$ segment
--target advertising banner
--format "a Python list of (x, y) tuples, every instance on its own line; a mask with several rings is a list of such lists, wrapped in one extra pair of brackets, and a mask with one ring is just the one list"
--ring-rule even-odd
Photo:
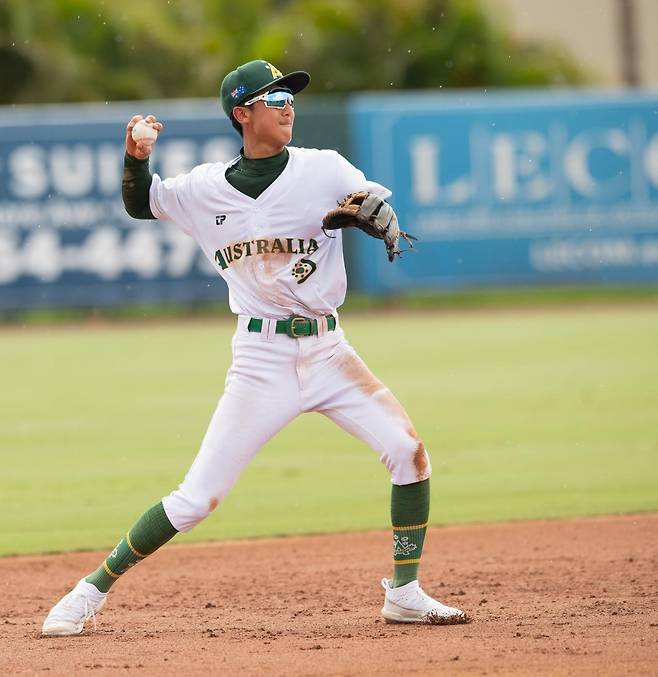
[(403, 229), (420, 238), (416, 251), (389, 265), (378, 243), (360, 239), (352, 266), (354, 281), (365, 290), (376, 291), (568, 283), (591, 284), (658, 284), (658, 95), (535, 90), (522, 92), (379, 95), (358, 95), (350, 103), (354, 159), (367, 176), (388, 186)]

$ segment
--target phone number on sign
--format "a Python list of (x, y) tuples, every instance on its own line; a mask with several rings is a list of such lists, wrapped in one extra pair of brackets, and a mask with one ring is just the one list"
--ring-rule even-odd
[(149, 224), (128, 230), (106, 225), (99, 226), (85, 233), (77, 232), (74, 241), (64, 232), (50, 227), (31, 230), (21, 236), (18, 232), (0, 232), (0, 285), (7, 285), (22, 277), (28, 276), (46, 283), (57, 281), (65, 273), (81, 273), (93, 275), (103, 280), (115, 280), (126, 274), (133, 274), (143, 279), (164, 278), (178, 279), (194, 273), (210, 275), (216, 274), (212, 266), (199, 250), (195, 242), (172, 226), (153, 226)]

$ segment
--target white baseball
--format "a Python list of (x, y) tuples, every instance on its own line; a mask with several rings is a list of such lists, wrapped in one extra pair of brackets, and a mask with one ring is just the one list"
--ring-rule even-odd
[(157, 139), (158, 133), (151, 125), (143, 120), (139, 120), (134, 126), (131, 133), (132, 137), (135, 142), (150, 145)]

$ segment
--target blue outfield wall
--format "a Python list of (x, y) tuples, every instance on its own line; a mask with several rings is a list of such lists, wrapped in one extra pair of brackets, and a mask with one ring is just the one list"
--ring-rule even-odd
[(389, 265), (378, 242), (360, 242), (352, 262), (352, 282), (369, 292), (549, 284), (658, 284), (658, 94), (518, 90), (514, 92), (476, 93), (413, 93), (394, 95), (363, 94), (350, 101), (354, 160), (369, 177), (389, 186), (402, 228), (419, 237), (418, 250)]
[[(382, 244), (358, 233), (347, 240), (351, 289), (377, 293), (501, 285), (658, 283), (658, 95), (539, 91), (444, 94), (357, 95), (347, 101), (352, 147), (340, 149), (371, 178), (390, 186), (402, 227), (420, 238), (416, 251), (389, 265)], [(226, 299), (226, 286), (192, 240), (167, 223), (134, 220), (125, 215), (120, 195), (124, 129), (134, 112), (157, 114), (167, 125), (151, 165), (162, 176), (175, 176), (201, 162), (231, 159), (238, 153), (241, 141), (222, 114), (216, 99), (91, 105), (0, 108), (0, 310), (48, 306), (99, 306), (137, 302), (190, 303)], [(314, 136), (313, 126), (324, 126), (329, 148), (338, 144), (337, 128), (345, 124), (337, 103), (329, 111), (317, 100), (298, 107), (298, 144)]]

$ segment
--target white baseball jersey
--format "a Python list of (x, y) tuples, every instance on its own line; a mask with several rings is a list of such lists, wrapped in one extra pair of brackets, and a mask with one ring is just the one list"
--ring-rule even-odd
[(155, 217), (173, 221), (196, 241), (228, 285), (230, 308), (234, 314), (268, 318), (284, 318), (294, 314), (310, 317), (317, 317), (333, 313), (345, 301), (346, 277), (342, 248), (342, 232), (336, 230), (329, 238), (321, 229), (323, 215), (348, 193), (365, 190), (386, 199), (392, 192), (380, 184), (366, 180), (364, 174), (335, 151), (288, 147), (289, 159), (283, 172), (256, 200), (239, 191), (226, 180), (225, 171), (240, 158), (224, 163), (210, 163), (197, 166), (189, 173), (163, 180), (155, 173), (150, 191), (150, 208)]

